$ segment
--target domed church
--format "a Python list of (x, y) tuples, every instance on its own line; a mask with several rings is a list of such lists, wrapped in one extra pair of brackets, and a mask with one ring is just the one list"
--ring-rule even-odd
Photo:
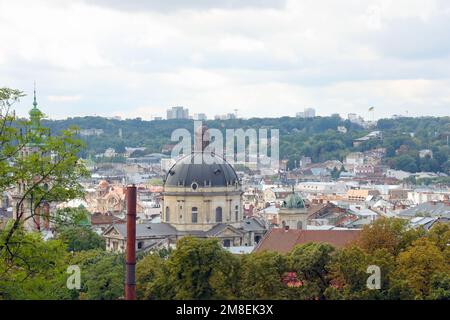
[(164, 187), (162, 220), (173, 225), (178, 231), (208, 231), (212, 229), (218, 224), (225, 224), (236, 229), (240, 227), (243, 219), (241, 202), (242, 190), (239, 179), (231, 165), (218, 156), (212, 155), (213, 163), (208, 165), (203, 159), (203, 152), (194, 152), (179, 160), (168, 172)]
[[(161, 223), (152, 223), (144, 225), (137, 225), (137, 249), (145, 249), (161, 240), (165, 240), (166, 245), (172, 245), (180, 238), (184, 236), (193, 236), (201, 238), (218, 238), (224, 247), (254, 246), (266, 233), (266, 225), (256, 217), (244, 218), (241, 198), (243, 193), (241, 183), (233, 167), (222, 158), (212, 153), (207, 154), (205, 150), (207, 143), (204, 138), (207, 132), (205, 127), (200, 127), (201, 132), (196, 132), (196, 142), (197, 150), (179, 159), (169, 170), (164, 181)], [(114, 245), (110, 240), (126, 233), (125, 226), (118, 225), (113, 227), (116, 234), (107, 234), (114, 230), (106, 230), (104, 234), (107, 239), (107, 249), (120, 252), (124, 242)]]

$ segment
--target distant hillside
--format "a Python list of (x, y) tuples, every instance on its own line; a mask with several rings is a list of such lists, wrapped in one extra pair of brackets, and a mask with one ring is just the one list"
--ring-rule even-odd
[[(450, 117), (440, 117), (385, 119), (379, 120), (376, 130), (383, 131), (383, 139), (368, 141), (357, 147), (353, 147), (353, 140), (362, 137), (369, 132), (358, 125), (337, 117), (318, 117), (311, 119), (284, 117), (282, 118), (262, 118), (223, 120), (211, 120), (203, 122), (210, 128), (216, 128), (221, 130), (243, 128), (255, 128), (280, 129), (280, 158), (289, 159), (289, 166), (294, 167), (294, 160), (298, 160), (302, 155), (311, 157), (316, 162), (334, 159), (342, 160), (345, 155), (353, 151), (363, 151), (378, 147), (387, 147), (387, 161), (392, 167), (413, 172), (419, 171), (450, 172), (448, 137), (450, 133)], [(147, 153), (161, 152), (163, 145), (174, 143), (170, 141), (171, 133), (178, 128), (185, 128), (192, 133), (193, 127), (193, 120), (168, 120), (146, 121), (137, 119), (123, 120), (110, 119), (99, 117), (81, 117), (62, 120), (47, 120), (43, 122), (54, 132), (73, 126), (83, 129), (103, 129), (103, 134), (96, 136), (86, 136), (81, 138), (86, 141), (88, 148), (82, 156), (93, 155), (104, 152), (106, 148), (113, 147), (117, 152), (123, 151), (125, 147), (145, 147)], [(433, 159), (419, 159), (419, 151), (423, 149), (431, 149), (433, 153)], [(347, 133), (341, 133), (336, 130), (339, 125), (347, 129)], [(400, 154), (395, 153), (400, 148)], [(118, 136), (121, 130), (122, 137)]]

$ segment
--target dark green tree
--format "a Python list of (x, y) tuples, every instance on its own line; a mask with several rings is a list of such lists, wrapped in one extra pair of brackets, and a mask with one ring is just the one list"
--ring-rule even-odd
[(241, 267), (241, 274), (239, 283), (241, 289), (240, 298), (253, 300), (262, 299), (285, 299), (288, 295), (288, 290), (287, 286), (283, 281), (285, 275), (289, 270), (287, 258), (283, 255), (275, 252), (264, 252), (248, 255), (243, 257)]

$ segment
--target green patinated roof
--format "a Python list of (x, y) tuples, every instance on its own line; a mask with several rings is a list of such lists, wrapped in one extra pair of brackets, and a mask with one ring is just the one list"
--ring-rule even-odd
[(296, 209), (305, 208), (305, 203), (302, 197), (299, 195), (295, 193), (288, 195), (284, 201), (283, 200), (282, 208), (291, 209)]
[(39, 118), (42, 116), (42, 112), (37, 108), (34, 108), (29, 111), (30, 118), (40, 117)]
[(33, 107), (29, 112), (29, 113), (31, 120), (35, 119), (39, 119), (40, 120), (42, 118), (43, 114), (37, 107), (38, 103), (37, 105), (36, 95), (36, 91), (34, 91), (34, 96)]
[(42, 142), (38, 141), (45, 137), (44, 132), (42, 132), (43, 128), (41, 126), (41, 120), (44, 116), (44, 115), (37, 107), (36, 90), (34, 90), (33, 108), (29, 111), (31, 126), (30, 125), (30, 130), (33, 135), (27, 145), (35, 147), (40, 146)]

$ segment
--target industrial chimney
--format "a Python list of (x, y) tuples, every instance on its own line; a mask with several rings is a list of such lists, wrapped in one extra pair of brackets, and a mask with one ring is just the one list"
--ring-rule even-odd
[(125, 287), (125, 300), (136, 300), (136, 205), (137, 199), (136, 186), (132, 185), (127, 187), (127, 230), (126, 253), (126, 264)]

